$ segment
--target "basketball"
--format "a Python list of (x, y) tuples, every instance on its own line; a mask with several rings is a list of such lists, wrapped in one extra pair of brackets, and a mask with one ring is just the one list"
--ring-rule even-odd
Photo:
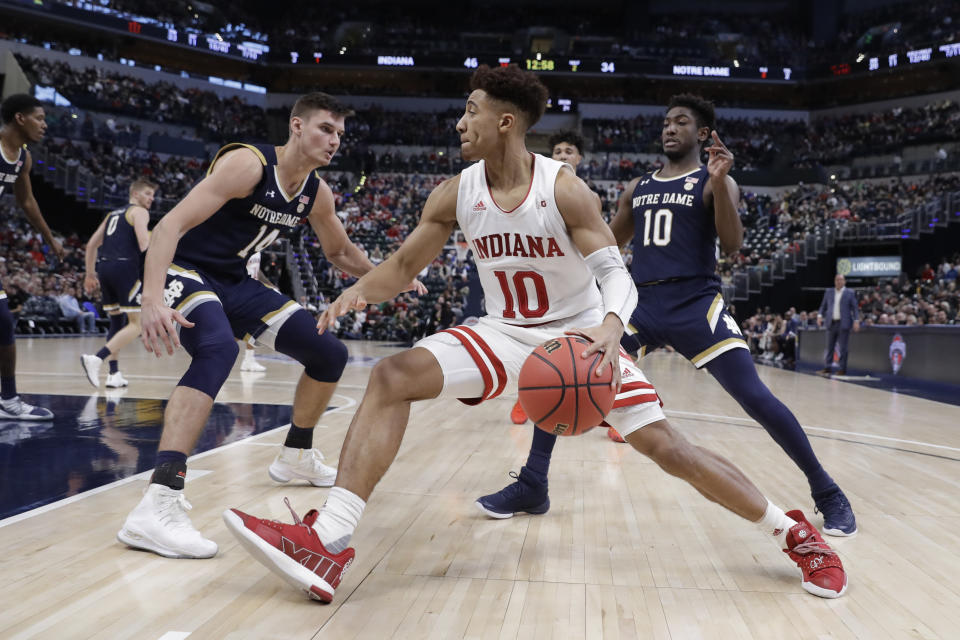
[(601, 376), (596, 376), (596, 370), (604, 354), (599, 352), (588, 358), (582, 358), (582, 352), (591, 344), (587, 339), (573, 336), (563, 336), (546, 342), (535, 349), (526, 359), (519, 373), (519, 402), (530, 418), (539, 428), (553, 434), (568, 436), (581, 434), (600, 424), (613, 405), (615, 390), (609, 386), (613, 375), (612, 367), (607, 367)]

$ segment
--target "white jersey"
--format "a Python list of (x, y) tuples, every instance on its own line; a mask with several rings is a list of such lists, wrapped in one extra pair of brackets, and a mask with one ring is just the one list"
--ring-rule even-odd
[(258, 279), (261, 260), (261, 252), (256, 252), (250, 256), (246, 264), (246, 270), (249, 276), (254, 279)]
[(496, 204), (487, 183), (484, 160), (472, 165), (461, 173), (457, 203), (457, 220), (473, 252), (484, 294), (488, 318), (516, 325), (535, 325), (575, 316), (588, 309), (602, 307), (602, 299), (593, 275), (572, 240), (556, 203), (554, 191), (557, 175), (565, 164), (536, 154), (531, 154), (535, 160), (529, 191), (523, 201), (510, 211), (505, 211)]

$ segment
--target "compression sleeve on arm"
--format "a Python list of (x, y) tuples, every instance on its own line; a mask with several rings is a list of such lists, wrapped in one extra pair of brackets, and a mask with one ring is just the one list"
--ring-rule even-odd
[(604, 309), (604, 317), (608, 313), (614, 313), (621, 321), (624, 327), (628, 326), (629, 319), (636, 306), (638, 299), (638, 294), (632, 278), (627, 270), (617, 246), (606, 246), (585, 257), (586, 263), (599, 283)]

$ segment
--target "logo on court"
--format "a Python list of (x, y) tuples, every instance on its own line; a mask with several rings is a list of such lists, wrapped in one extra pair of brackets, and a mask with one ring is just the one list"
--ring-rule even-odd
[(906, 356), (906, 346), (905, 342), (900, 334), (895, 334), (889, 348), (889, 357), (893, 373), (896, 375), (901, 368)]

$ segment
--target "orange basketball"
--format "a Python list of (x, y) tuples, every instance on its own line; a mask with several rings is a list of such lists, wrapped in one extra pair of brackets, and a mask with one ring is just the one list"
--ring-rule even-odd
[(585, 359), (580, 356), (591, 342), (583, 338), (574, 336), (563, 336), (546, 342), (535, 349), (527, 358), (520, 371), (518, 383), (519, 401), (524, 410), (537, 427), (556, 435), (578, 435), (600, 424), (613, 405), (616, 391), (609, 386), (613, 375), (612, 367), (607, 366), (601, 378), (595, 372), (604, 354), (599, 352)]

